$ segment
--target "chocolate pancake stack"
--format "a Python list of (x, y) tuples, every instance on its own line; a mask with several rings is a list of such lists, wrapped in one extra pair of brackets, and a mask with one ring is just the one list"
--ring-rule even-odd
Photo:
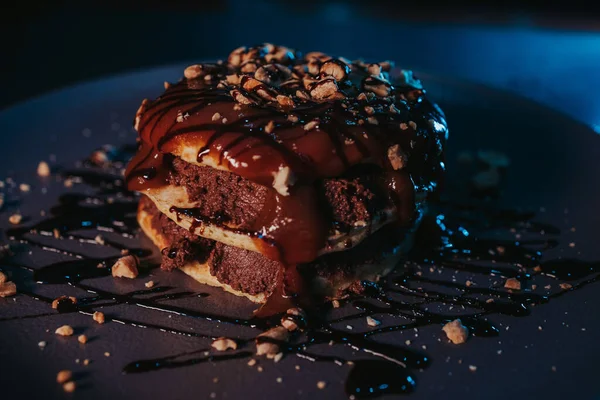
[(419, 222), (428, 196), (434, 192), (443, 169), (443, 147), (448, 134), (443, 112), (426, 98), (423, 88), (410, 71), (393, 69), (392, 62), (369, 64), (314, 52), (304, 55), (284, 47), (267, 44), (250, 48), (242, 47), (233, 51), (226, 62), (192, 65), (184, 70), (185, 78), (175, 84), (165, 84), (165, 93), (153, 101), (143, 100), (134, 123), (140, 138), (139, 150), (128, 166), (126, 177), (129, 189), (143, 193), (137, 218), (143, 230), (162, 251), (162, 268), (178, 268), (201, 282), (221, 288), (259, 303), (281, 298), (338, 297), (358, 288), (360, 280), (374, 280), (390, 271), (411, 245), (411, 236)]

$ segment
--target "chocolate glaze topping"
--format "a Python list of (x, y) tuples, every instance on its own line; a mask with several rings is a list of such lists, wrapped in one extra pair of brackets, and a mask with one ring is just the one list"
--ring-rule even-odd
[[(262, 185), (274, 188), (256, 224), (248, 230), (258, 243), (262, 253), (269, 258), (291, 264), (313, 261), (324, 244), (329, 223), (319, 208), (313, 184), (317, 179), (340, 176), (352, 166), (361, 163), (375, 164), (387, 170), (388, 189), (398, 208), (401, 222), (408, 223), (414, 216), (414, 190), (433, 191), (443, 166), (443, 146), (447, 133), (445, 119), (440, 109), (425, 97), (425, 92), (409, 71), (392, 71), (392, 63), (367, 64), (360, 60), (352, 62), (320, 53), (303, 54), (283, 47), (265, 44), (249, 48), (242, 47), (233, 51), (226, 62), (192, 65), (184, 71), (185, 78), (175, 84), (168, 84), (165, 93), (153, 101), (144, 100), (136, 116), (135, 125), (141, 139), (139, 151), (126, 169), (127, 188), (139, 191), (164, 186), (167, 182), (165, 155), (171, 153), (189, 162), (229, 171)], [(193, 215), (193, 210), (185, 210), (186, 214)]]

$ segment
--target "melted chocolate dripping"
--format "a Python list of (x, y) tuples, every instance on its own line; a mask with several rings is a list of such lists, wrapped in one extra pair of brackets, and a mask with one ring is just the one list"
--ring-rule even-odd
[[(474, 337), (495, 337), (500, 332), (488, 318), (496, 314), (524, 317), (532, 304), (540, 304), (600, 279), (600, 262), (586, 262), (578, 260), (542, 260), (541, 249), (558, 246), (557, 238), (520, 240), (486, 239), (470, 233), (471, 229), (480, 233), (493, 230), (517, 228), (527, 232), (560, 233), (557, 228), (535, 221), (535, 216), (529, 213), (490, 209), (477, 205), (441, 203), (439, 212), (425, 221), (420, 231), (420, 245), (415, 247), (404, 270), (377, 284), (364, 282), (364, 296), (349, 301), (358, 313), (345, 318), (326, 319), (327, 310), (322, 308), (310, 313), (302, 335), (296, 335), (300, 342), (280, 343), (282, 351), (316, 362), (332, 362), (341, 366), (352, 364), (345, 387), (349, 397), (364, 398), (411, 392), (417, 386), (413, 370), (426, 368), (432, 361), (427, 354), (405, 346), (380, 343), (375, 340), (379, 334), (441, 324), (456, 319), (456, 315), (427, 310), (432, 303), (465, 306), (476, 310), (459, 318)], [(62, 196), (47, 218), (29, 226), (12, 229), (7, 233), (13, 240), (49, 251), (61, 252), (71, 256), (71, 260), (58, 262), (33, 270), (33, 280), (41, 284), (70, 284), (91, 294), (73, 303), (65, 299), (58, 302), (58, 313), (91, 313), (95, 308), (126, 304), (191, 318), (196, 318), (265, 330), (278, 323), (279, 317), (241, 319), (222, 316), (162, 303), (162, 300), (206, 296), (202, 293), (174, 292), (172, 287), (162, 286), (120, 294), (100, 290), (84, 282), (110, 275), (110, 266), (124, 248), (142, 258), (143, 263), (151, 265), (150, 250), (122, 244), (115, 240), (108, 240), (102, 245), (115, 254), (102, 258), (91, 258), (82, 253), (66, 252), (58, 245), (40, 244), (36, 237), (40, 235), (50, 236), (56, 228), (67, 239), (89, 243), (93, 241), (71, 231), (108, 231), (130, 240), (137, 232), (135, 217), (137, 199), (122, 189), (120, 175), (88, 169), (68, 171), (67, 175), (81, 180), (96, 189), (95, 195), (70, 194)], [(530, 291), (511, 292), (499, 287), (471, 286), (445, 279), (418, 275), (418, 266), (462, 271), (484, 277), (494, 274), (519, 279), (525, 287), (535, 281), (537, 275), (572, 283), (570, 289), (544, 296)], [(155, 359), (134, 361), (124, 366), (123, 373), (139, 373), (249, 357), (254, 353), (245, 350), (225, 355), (207, 354), (202, 350)], [(365, 332), (351, 332), (335, 328), (335, 324), (346, 320), (362, 318), (377, 314), (401, 317), (407, 321), (397, 325), (375, 327)], [(353, 360), (309, 353), (310, 346), (330, 342), (349, 347), (373, 358)], [(200, 340), (214, 339), (213, 335), (187, 331), (115, 317), (116, 322), (172, 334), (194, 337)], [(50, 304), (54, 300), (20, 288), (19, 292)], [(33, 269), (9, 260), (5, 264), (31, 271)], [(410, 296), (411, 300), (406, 302), (395, 300), (394, 295)], [(482, 261), (498, 261), (494, 266), (480, 265)], [(239, 345), (250, 346), (251, 340), (240, 340)], [(38, 318), (39, 315), (16, 318)], [(110, 200), (115, 193), (122, 196)], [(418, 289), (426, 283), (428, 288)]]

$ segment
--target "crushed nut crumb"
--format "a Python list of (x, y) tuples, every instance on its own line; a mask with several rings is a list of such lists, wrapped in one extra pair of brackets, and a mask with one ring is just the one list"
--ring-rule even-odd
[(378, 326), (382, 323), (380, 321), (370, 316), (367, 316), (366, 318), (368, 326), (374, 327)]
[(264, 128), (264, 130), (267, 134), (271, 134), (274, 130), (275, 128), (275, 124), (273, 120), (272, 120), (267, 123), (267, 124)]
[(568, 283), (564, 282), (566, 283), (560, 283), (559, 286), (562, 290), (568, 290), (572, 288), (572, 285)]
[(306, 313), (301, 309), (296, 307), (295, 308), (291, 308), (287, 310), (285, 315), (281, 319), (281, 325), (289, 331), (294, 331), (299, 328), (298, 323), (302, 329), (305, 324)]
[(88, 340), (86, 335), (79, 335), (78, 338), (78, 342), (82, 344), (83, 344), (87, 343), (87, 339)]
[(100, 324), (104, 324), (105, 322), (105, 317), (104, 313), (97, 311), (93, 313), (93, 320)]
[(454, 320), (444, 325), (442, 329), (446, 334), (448, 338), (452, 343), (457, 344), (461, 344), (466, 342), (468, 337), (469, 333), (468, 329), (463, 325), (459, 318)]
[(22, 215), (18, 214), (14, 214), (9, 217), (9, 222), (14, 225), (17, 225), (21, 223), (22, 219)]
[(250, 359), (247, 364), (249, 366), (253, 366), (257, 363), (256, 359)]
[(63, 390), (67, 393), (72, 393), (75, 391), (76, 387), (76, 385), (74, 381), (70, 381), (63, 384)]
[(38, 346), (40, 349), (44, 349), (46, 347), (47, 343), (46, 341), (40, 341), (39, 343), (38, 341)]
[(269, 330), (258, 335), (256, 339), (257, 355), (265, 355), (269, 358), (274, 358), (280, 351), (280, 342), (286, 342), (289, 338), (289, 333), (287, 329), (281, 326), (277, 326)]
[(72, 371), (68, 370), (62, 370), (58, 372), (56, 379), (57, 383), (62, 384), (72, 380), (73, 376)]
[(56, 329), (55, 334), (62, 336), (69, 336), (73, 335), (74, 331), (72, 327), (68, 325), (64, 325)]
[(317, 388), (322, 390), (323, 389), (326, 387), (326, 382), (324, 381), (318, 381), (317, 384)]
[(150, 288), (154, 287), (155, 284), (154, 281), (151, 280), (151, 281), (146, 282), (145, 285), (146, 288)]
[(223, 337), (221, 337), (217, 339), (211, 344), (211, 348), (212, 347), (218, 351), (225, 351), (229, 349), (236, 350), (237, 348), (237, 343), (233, 340), (229, 338)]
[(508, 278), (505, 283), (504, 286), (506, 289), (517, 290), (521, 290), (521, 283), (518, 279), (514, 278)]
[(0, 284), (0, 297), (8, 297), (16, 295), (17, 291), (15, 282), (5, 282)]
[(19, 187), (20, 191), (25, 192), (29, 192), (31, 188), (29, 184), (23, 183), (19, 185)]
[(136, 256), (132, 255), (128, 255), (118, 259), (112, 268), (112, 276), (132, 279), (136, 278), (139, 274), (138, 269), (139, 262)]
[(40, 161), (39, 165), (38, 163), (37, 172), (38, 176), (42, 177), (46, 177), (50, 176), (51, 173), (50, 168), (47, 162), (43, 161)]

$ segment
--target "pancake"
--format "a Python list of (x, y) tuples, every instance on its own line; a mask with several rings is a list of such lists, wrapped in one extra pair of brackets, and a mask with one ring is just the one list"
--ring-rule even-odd
[(165, 92), (155, 100), (144, 100), (136, 115), (134, 125), (139, 134), (139, 149), (125, 171), (127, 187), (144, 195), (138, 216), (141, 227), (163, 252), (163, 268), (180, 268), (200, 281), (259, 302), (281, 295), (286, 298), (307, 295), (336, 297), (362, 279), (375, 279), (390, 270), (409, 246), (429, 198), (436, 191), (444, 169), (443, 152), (448, 133), (443, 112), (428, 99), (420, 82), (408, 71), (393, 68), (393, 62), (368, 63), (331, 57), (321, 53), (302, 54), (284, 47), (267, 44), (234, 50), (225, 62), (198, 64), (185, 69), (182, 81), (165, 85)]

